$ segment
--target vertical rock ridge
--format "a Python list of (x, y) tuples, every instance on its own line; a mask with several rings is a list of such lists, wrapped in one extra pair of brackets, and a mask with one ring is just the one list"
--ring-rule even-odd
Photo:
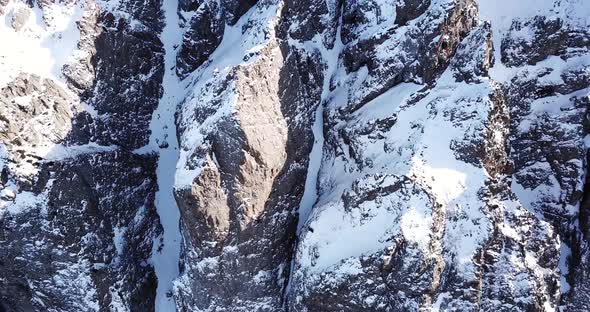
[[(315, 110), (320, 101), (322, 74), (314, 63), (318, 56), (304, 54), (290, 47), (276, 32), (283, 10), (280, 1), (264, 1), (258, 3), (233, 26), (227, 26), (221, 44), (210, 57), (211, 62), (196, 71), (201, 73), (213, 71), (213, 75), (198, 81), (190, 99), (181, 106), (178, 120), (181, 145), (181, 164), (196, 174), (185, 186), (177, 182), (176, 196), (183, 216), (183, 234), (186, 241), (184, 252), (182, 275), (178, 282), (176, 296), (180, 310), (209, 309), (240, 311), (263, 310), (274, 311), (283, 307), (283, 293), (289, 278), (289, 270), (297, 223), (297, 209), (303, 193), (309, 155), (313, 142), (310, 138)], [(200, 133), (202, 143), (192, 145), (193, 133)], [(212, 99), (213, 106), (201, 105), (203, 99)], [(229, 64), (222, 72), (217, 72), (219, 64)], [(235, 44), (241, 45), (242, 51), (230, 51)], [(209, 120), (215, 120), (215, 129), (209, 126)], [(191, 120), (201, 120), (196, 125)], [(218, 89), (221, 93), (210, 93)]]
[[(24, 3), (12, 1), (5, 4), (4, 18), (23, 8), (32, 7), (28, 16), (24, 14), (17, 30), (2, 28), (2, 37), (7, 36), (7, 44), (2, 47), (2, 107), (15, 109), (3, 114), (10, 123), (9, 127), (1, 126), (1, 149), (8, 153), (1, 155), (2, 184), (0, 188), (4, 195), (0, 205), (0, 246), (0, 306), (6, 311), (153, 311), (156, 279), (149, 261), (153, 239), (160, 230), (153, 203), (156, 186), (154, 155), (137, 155), (133, 151), (147, 143), (149, 138), (148, 124), (160, 94), (162, 49), (156, 34), (161, 31), (159, 7), (124, 1), (116, 8), (104, 2), (84, 1)], [(35, 161), (20, 160), (19, 149)], [(24, 53), (33, 53), (36, 57), (28, 59), (17, 58)], [(26, 124), (34, 119), (33, 128), (27, 130)], [(10, 41), (15, 32), (22, 40)]]

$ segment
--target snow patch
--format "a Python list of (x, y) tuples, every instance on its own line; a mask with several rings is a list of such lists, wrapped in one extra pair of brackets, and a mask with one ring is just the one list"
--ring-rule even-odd
[[(0, 36), (4, 43), (0, 47), (0, 66), (3, 72), (0, 76), (0, 88), (22, 73), (32, 73), (44, 78), (49, 78), (64, 85), (64, 78), (61, 72), (63, 66), (69, 62), (77, 50), (77, 44), (80, 38), (80, 34), (76, 23), (82, 19), (85, 2), (73, 3), (48, 2), (43, 12), (37, 5), (31, 9), (24, 3), (16, 1), (11, 1), (4, 8), (4, 14), (0, 16)], [(20, 31), (16, 31), (11, 25), (12, 18), (19, 9), (30, 11), (29, 15)]]
[(561, 293), (567, 293), (570, 291), (571, 287), (566, 278), (570, 271), (569, 266), (569, 262), (572, 255), (572, 250), (565, 242), (561, 241), (560, 244), (560, 257), (559, 261), (560, 279), (560, 289)]

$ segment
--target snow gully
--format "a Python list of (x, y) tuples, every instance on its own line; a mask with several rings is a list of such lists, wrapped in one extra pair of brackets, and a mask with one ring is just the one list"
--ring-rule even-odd
[(165, 51), (165, 71), (162, 84), (163, 88), (163, 93), (158, 106), (152, 117), (150, 145), (158, 151), (159, 157), (156, 174), (157, 174), (158, 188), (155, 199), (155, 204), (163, 230), (161, 240), (155, 240), (152, 256), (152, 260), (158, 281), (156, 293), (155, 312), (167, 312), (176, 311), (174, 300), (170, 295), (174, 280), (179, 274), (180, 247), (181, 239), (179, 225), (180, 214), (173, 193), (175, 170), (179, 154), (174, 121), (174, 115), (183, 87), (175, 72), (175, 44), (181, 42), (182, 38), (177, 11), (178, 0), (163, 0), (163, 7), (166, 23), (161, 35)]

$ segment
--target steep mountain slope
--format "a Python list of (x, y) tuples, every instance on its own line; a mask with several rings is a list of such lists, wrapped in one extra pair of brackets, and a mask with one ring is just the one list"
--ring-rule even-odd
[[(362, 27), (387, 29), (376, 44), (370, 41), (369, 51), (375, 51), (364, 69), (347, 68), (347, 51), (364, 47), (362, 37), (343, 46), (342, 69), (334, 73), (332, 97), (326, 102), (326, 142), (319, 181), (320, 197), (298, 247), (291, 304), (294, 310), (328, 311), (347, 310), (415, 310), (423, 308), (470, 310), (552, 310), (565, 301), (560, 292), (569, 289), (566, 262), (575, 263), (568, 255), (571, 243), (579, 244), (578, 220), (585, 170), (584, 124), (588, 97), (587, 66), (587, 21), (577, 20), (576, 16), (586, 17), (587, 5), (580, 3), (557, 3), (537, 12), (534, 6), (525, 7), (529, 16), (497, 16), (495, 11), (502, 5), (494, 2), (482, 4), (492, 23), (476, 22), (476, 3), (457, 1), (432, 1), (425, 13), (399, 28), (377, 18), (366, 21)], [(420, 43), (420, 35), (405, 39), (415, 26), (428, 38), (429, 47), (455, 49), (418, 62), (402, 61), (394, 73), (404, 75), (409, 67), (410, 77), (386, 76), (404, 82), (390, 82), (379, 75), (390, 61), (404, 60)], [(555, 81), (539, 83), (535, 74), (530, 72), (554, 73)], [(373, 6), (360, 6), (360, 10), (375, 11)], [(552, 54), (555, 60), (537, 65)], [(435, 30), (432, 36), (421, 24)], [(390, 89), (381, 94), (381, 83)], [(343, 17), (341, 29), (349, 27)], [(377, 88), (379, 97), (371, 96)]]
[(26, 2), (10, 1), (2, 4), (0, 63), (2, 74), (0, 114), (2, 145), (2, 199), (0, 203), (0, 304), (6, 311), (56, 311), (153, 310), (156, 278), (150, 262), (153, 242), (161, 231), (154, 205), (156, 156), (152, 154), (141, 155), (133, 151), (148, 143), (150, 118), (161, 94), (163, 49), (157, 35), (162, 26), (159, 4), (144, 7), (143, 3), (127, 2), (114, 3), (76, 2)]
[(589, 194), (587, 184), (590, 87), (590, 5), (583, 0), (510, 1), (506, 0), (296, 0), (34, 1), (0, 0), (0, 40), (0, 77), (0, 311), (495, 311), (587, 311), (590, 307)]

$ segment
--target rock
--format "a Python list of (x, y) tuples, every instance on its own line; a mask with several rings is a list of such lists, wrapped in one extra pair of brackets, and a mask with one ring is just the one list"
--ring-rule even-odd
[(288, 36), (291, 38), (302, 41), (308, 41), (319, 35), (324, 45), (331, 48), (335, 43), (340, 13), (340, 5), (338, 1), (306, 0), (287, 0), (284, 5), (282, 15), (283, 17), (280, 30), (285, 33), (280, 36)]
[(21, 165), (19, 170), (30, 178), (30, 173), (35, 171), (32, 164), (44, 155), (36, 152), (36, 147), (44, 146), (49, 147), (63, 140), (71, 128), (69, 121), (73, 114), (69, 104), (72, 99), (64, 90), (52, 81), (47, 79), (42, 79), (38, 76), (22, 74), (0, 90), (0, 142), (6, 145), (13, 161)]
[(235, 24), (243, 14), (247, 12), (258, 0), (253, 0), (239, 1), (235, 0), (213, 1), (206, 0), (206, 1), (186, 3), (182, 4), (180, 9), (189, 14), (192, 14), (192, 18), (186, 22), (189, 29), (185, 32), (180, 50), (176, 57), (177, 62), (176, 69), (179, 76), (185, 77), (207, 61), (209, 57), (218, 46), (222, 40), (226, 25), (231, 26)]
[(482, 25), (470, 32), (469, 36), (462, 41), (457, 50), (454, 57), (451, 61), (451, 66), (456, 69), (455, 78), (461, 81), (473, 82), (478, 77), (487, 77), (489, 69), (493, 63), (493, 50), (491, 24), (487, 23), (483, 23)]
[(181, 76), (185, 76), (196, 69), (206, 61), (211, 53), (217, 48), (222, 39), (225, 28), (225, 21), (219, 18), (223, 14), (219, 2), (207, 2), (196, 11), (189, 23), (189, 29), (185, 36), (181, 46), (180, 51), (177, 55), (177, 73)]
[(12, 17), (11, 25), (16, 31), (20, 31), (26, 23), (28, 20), (30, 15), (30, 11), (28, 8), (24, 7), (19, 7), (14, 13)]
[[(199, 174), (184, 184), (179, 183), (185, 177), (179, 177), (175, 194), (181, 211), (184, 241), (182, 274), (176, 285), (175, 298), (179, 310), (213, 309), (224, 311), (280, 310), (283, 305), (283, 293), (289, 279), (289, 269), (297, 222), (297, 208), (303, 194), (307, 164), (312, 145), (311, 126), (321, 93), (318, 83), (324, 78), (314, 56), (292, 48), (276, 38), (259, 36), (260, 42), (244, 42), (261, 48), (243, 62), (241, 54), (230, 60), (221, 58), (212, 60), (199, 70), (214, 73), (194, 87), (189, 99), (180, 108), (177, 120), (181, 150), (180, 171), (199, 170)], [(277, 5), (258, 4), (252, 17), (240, 20), (235, 26), (244, 29), (246, 37), (263, 33), (272, 36), (274, 30), (267, 28), (270, 21), (263, 18), (276, 15)], [(202, 143), (194, 144), (191, 137), (195, 126), (201, 127), (198, 131), (204, 134)], [(237, 65), (217, 71), (218, 62), (237, 61)], [(205, 124), (213, 118), (216, 126), (210, 129)], [(234, 105), (232, 112), (226, 115), (227, 105)], [(227, 280), (228, 275), (236, 277)]]
[[(560, 303), (567, 310), (575, 311), (587, 305), (587, 298), (583, 293), (587, 286), (585, 244), (578, 229), (578, 222), (584, 223), (585, 169), (587, 161), (587, 150), (583, 143), (587, 133), (587, 117), (588, 103), (584, 96), (580, 97), (590, 85), (590, 80), (587, 75), (588, 65), (583, 63), (565, 68), (546, 61), (554, 55), (568, 62), (578, 58), (586, 41), (587, 32), (584, 27), (576, 26), (575, 20), (565, 20), (543, 16), (537, 16), (513, 22), (510, 30), (502, 40), (501, 52), (502, 62), (509, 66), (522, 66), (523, 70), (514, 76), (503, 88), (510, 114), (509, 142), (510, 146), (510, 158), (513, 167), (511, 187), (527, 208), (548, 224), (549, 232), (559, 233), (557, 237), (553, 235), (547, 239), (560, 247), (559, 251), (551, 248), (538, 258), (545, 264), (556, 266), (555, 259), (559, 253), (560, 262), (570, 265), (567, 269), (561, 265), (560, 291), (564, 293)], [(551, 75), (557, 75), (558, 80), (546, 79)], [(557, 110), (543, 110), (554, 106)]]
[[(348, 81), (338, 82), (342, 84), (353, 84), (358, 86), (354, 96), (348, 99), (349, 110), (355, 110), (393, 86), (401, 82), (430, 83), (445, 70), (459, 44), (476, 24), (477, 7), (473, 1), (459, 1), (450, 6), (434, 5), (410, 25), (398, 27), (392, 22), (381, 22), (377, 19), (372, 20), (373, 24), (370, 29), (377, 27), (382, 30), (371, 34), (368, 38), (362, 38), (354, 44), (345, 45), (342, 54), (343, 61), (347, 73), (362, 73), (361, 69), (365, 66), (370, 75), (347, 75)], [(348, 26), (343, 24), (343, 29)]]
[(431, 2), (430, 0), (396, 0), (396, 16), (395, 23), (401, 26), (406, 25), (410, 21), (418, 17), (426, 11)]
[[(67, 55), (68, 50), (43, 42), (38, 45), (56, 54), (54, 68), (64, 74), (49, 77), (41, 70), (39, 74), (21, 73), (12, 79), (2, 80), (0, 91), (0, 160), (4, 193), (14, 189), (13, 200), (0, 202), (0, 311), (93, 311), (115, 309), (122, 311), (154, 311), (157, 280), (151, 261), (152, 252), (158, 248), (161, 229), (154, 202), (157, 185), (155, 174), (157, 155), (138, 155), (132, 151), (149, 143), (151, 115), (159, 101), (163, 71), (163, 50), (158, 35), (162, 27), (160, 4), (123, 1), (118, 9), (102, 7), (90, 0), (83, 4), (38, 2), (39, 11), (32, 12), (38, 19), (42, 13), (49, 30), (53, 30), (56, 16), (72, 18), (73, 31), (80, 30), (80, 35), (74, 55)], [(59, 29), (51, 38), (63, 35)]]
[(511, 26), (510, 31), (513, 35), (506, 36), (502, 41), (502, 62), (510, 66), (533, 65), (545, 59), (550, 55), (567, 57), (569, 55), (573, 55), (577, 54), (576, 50), (581, 49), (586, 49), (590, 47), (590, 34), (587, 30), (579, 29), (573, 29), (560, 18), (552, 18), (544, 16), (537, 16), (532, 19), (523, 21), (514, 21)]
[(77, 24), (80, 32), (80, 39), (76, 47), (85, 53), (77, 53), (73, 60), (67, 63), (62, 67), (62, 71), (70, 87), (75, 91), (81, 95), (85, 92), (91, 90), (96, 81), (95, 62), (96, 64), (96, 52), (95, 43), (97, 39), (101, 34), (103, 30), (99, 25), (100, 9), (96, 2), (88, 0), (85, 4), (85, 13)]

